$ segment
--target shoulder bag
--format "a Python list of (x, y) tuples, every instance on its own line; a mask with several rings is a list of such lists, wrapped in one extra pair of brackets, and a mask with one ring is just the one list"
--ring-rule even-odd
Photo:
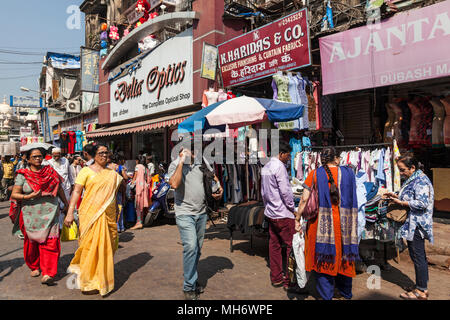
[(408, 214), (408, 209), (395, 203), (390, 203), (387, 208), (387, 212), (386, 217), (396, 222), (403, 223), (406, 221)]
[(313, 178), (313, 182), (311, 190), (311, 194), (305, 206), (304, 210), (302, 214), (303, 218), (308, 221), (316, 218), (318, 214), (319, 206), (318, 194), (317, 183), (317, 171), (316, 174), (316, 181), (315, 183)]

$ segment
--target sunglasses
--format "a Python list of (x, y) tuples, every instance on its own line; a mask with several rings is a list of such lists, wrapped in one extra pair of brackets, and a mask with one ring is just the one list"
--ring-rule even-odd
[(98, 152), (97, 155), (104, 156), (110, 155), (109, 154), (109, 152)]
[(31, 156), (31, 158), (36, 159), (43, 158), (43, 156), (41, 155), (37, 155), (35, 156)]

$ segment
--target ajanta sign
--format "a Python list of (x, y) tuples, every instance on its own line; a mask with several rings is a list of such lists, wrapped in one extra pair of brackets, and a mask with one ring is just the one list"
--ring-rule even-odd
[(273, 75), (279, 70), (287, 70), (294, 69), (311, 65), (308, 18), (306, 8), (243, 35), (230, 40), (218, 46), (219, 54), (219, 61), (224, 87), (229, 87), (234, 86)]

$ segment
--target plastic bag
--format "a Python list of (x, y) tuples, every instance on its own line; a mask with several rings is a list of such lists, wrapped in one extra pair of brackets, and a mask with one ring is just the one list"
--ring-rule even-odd
[(305, 287), (309, 277), (309, 273), (306, 272), (305, 265), (305, 256), (304, 252), (305, 248), (305, 243), (304, 234), (300, 235), (300, 233), (296, 232), (293, 237), (292, 246), (292, 250), (293, 250), (296, 262), (296, 271), (297, 283), (300, 288), (304, 288)]
[(78, 227), (75, 221), (73, 221), (72, 225), (69, 229), (66, 225), (63, 225), (61, 232), (61, 241), (70, 241), (77, 240), (78, 238)]

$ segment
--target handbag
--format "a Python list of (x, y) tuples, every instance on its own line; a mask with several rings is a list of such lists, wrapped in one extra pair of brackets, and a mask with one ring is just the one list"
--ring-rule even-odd
[[(319, 206), (318, 193), (317, 184), (317, 180), (315, 184), (313, 179), (312, 191), (311, 189), (311, 194), (305, 206), (304, 210), (302, 214), (303, 218), (308, 221), (316, 218), (318, 214)], [(317, 172), (316, 174), (316, 180), (317, 178)]]
[(390, 203), (387, 208), (387, 212), (386, 217), (392, 220), (400, 223), (404, 223), (406, 221), (408, 214), (408, 210), (398, 204), (394, 203)]
[(78, 227), (75, 221), (73, 221), (73, 222), (70, 228), (69, 228), (65, 225), (64, 224), (61, 233), (61, 241), (70, 241), (77, 240), (79, 235), (78, 231), (79, 231)]

